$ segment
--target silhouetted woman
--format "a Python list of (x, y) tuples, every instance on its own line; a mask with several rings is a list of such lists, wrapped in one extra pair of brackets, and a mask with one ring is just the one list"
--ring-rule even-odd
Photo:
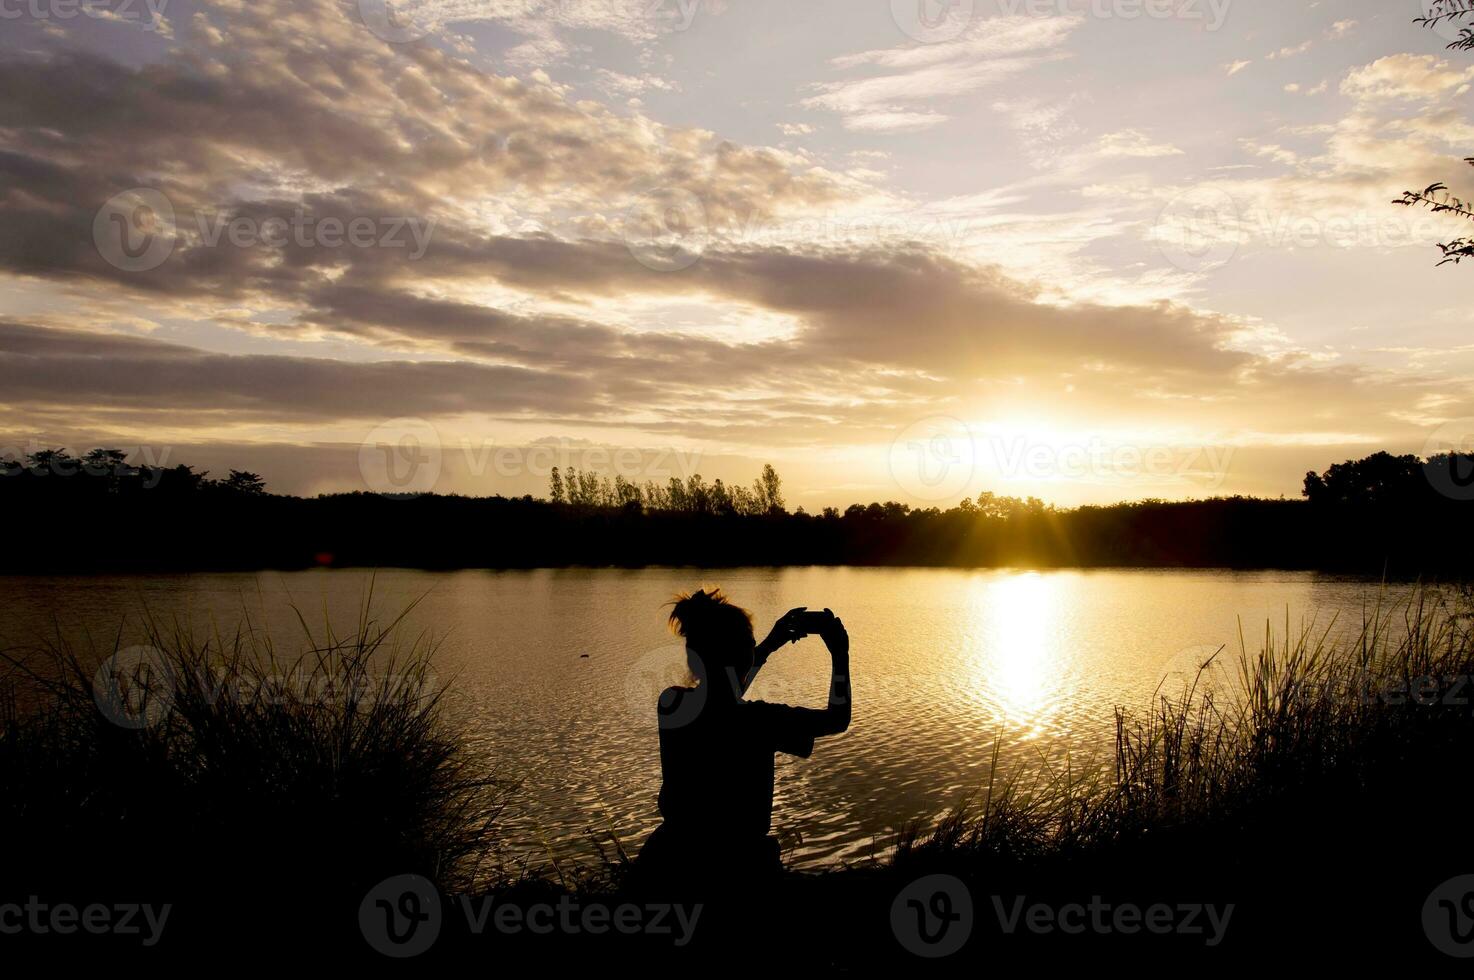
[[(779, 872), (779, 847), (770, 834), (775, 752), (808, 758), (816, 738), (845, 732), (851, 719), (847, 634), (841, 621), (826, 609), (821, 615), (796, 608), (779, 619), (764, 642), (755, 644), (751, 616), (715, 589), (677, 598), (669, 618), (673, 631), (686, 639), (687, 660), (696, 685), (666, 689), (659, 701), (662, 783), (658, 804), (664, 820), (643, 848), (638, 863), (639, 878), (645, 882), (691, 890), (761, 883)], [(818, 710), (744, 700), (743, 696), (772, 652), (815, 631), (832, 654), (832, 671), (828, 707)]]

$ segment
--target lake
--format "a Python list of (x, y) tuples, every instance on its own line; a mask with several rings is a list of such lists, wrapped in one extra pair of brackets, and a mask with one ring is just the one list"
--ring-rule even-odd
[[(1110, 760), (1116, 706), (1146, 707), (1162, 684), (1170, 691), (1221, 645), (1236, 656), (1241, 625), (1250, 654), (1258, 650), (1266, 627), (1358, 629), (1364, 609), (1406, 596), (1410, 587), (1304, 573), (1155, 570), (1029, 571), (848, 568), (700, 570), (681, 569), (418, 572), (323, 570), (290, 573), (0, 578), (0, 645), (26, 643), (56, 629), (109, 650), (120, 628), (124, 645), (141, 641), (141, 614), (231, 631), (246, 618), (284, 650), (303, 647), (294, 604), (319, 634), (328, 620), (339, 633), (352, 633), (372, 584), (377, 618), (389, 620), (418, 598), (403, 627), (407, 639), (425, 631), (436, 640), (435, 675), (450, 687), (449, 712), (471, 749), (519, 787), (501, 818), (506, 861), (596, 860), (589, 836), (615, 834), (632, 854), (658, 822), (659, 769), (655, 701), (659, 690), (685, 677), (683, 648), (666, 630), (664, 605), (676, 591), (716, 583), (755, 614), (760, 638), (777, 615), (794, 606), (832, 607), (851, 633), (854, 712), (850, 732), (821, 742), (810, 760), (779, 758), (773, 825), (793, 866), (812, 867), (879, 854), (905, 822), (936, 817), (984, 788), (997, 741), (1004, 766)], [(826, 697), (829, 660), (820, 640), (811, 638), (774, 654), (750, 697), (821, 707)]]

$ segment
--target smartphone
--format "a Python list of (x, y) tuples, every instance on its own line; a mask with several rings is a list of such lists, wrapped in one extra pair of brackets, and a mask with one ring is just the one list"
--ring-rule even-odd
[(827, 611), (811, 611), (807, 610), (797, 616), (799, 628), (807, 634), (817, 634), (823, 631), (833, 621), (834, 617), (832, 613)]

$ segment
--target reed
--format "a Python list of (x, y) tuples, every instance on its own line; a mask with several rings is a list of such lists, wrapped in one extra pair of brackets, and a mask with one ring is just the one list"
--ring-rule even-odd
[(308, 902), (358, 894), (389, 875), (420, 874), (448, 889), (472, 887), (486, 871), (480, 863), (508, 788), (469, 760), (444, 716), (446, 690), (430, 667), (435, 645), (422, 635), (404, 643), (397, 638), (410, 607), (386, 623), (372, 618), (369, 598), (353, 631), (340, 636), (329, 623), (315, 631), (299, 613), (303, 652), (287, 657), (248, 620), (233, 633), (199, 636), (184, 626), (147, 620), (144, 646), (76, 645), (63, 638), (2, 655), (8, 667), (0, 710), (0, 838), (8, 842), (7, 890), (95, 895), (121, 891), (208, 906), (222, 901), (245, 907), (269, 894)]
[[(1387, 818), (1389, 830), (1435, 808), (1457, 813), (1469, 792), (1459, 770), (1474, 738), (1474, 625), (1468, 591), (1423, 589), (1405, 603), (1371, 606), (1357, 629), (1267, 627), (1255, 650), (1240, 633), (1238, 655), (1226, 665), (1224, 649), (1205, 660), (1181, 691), (1159, 691), (1144, 709), (1117, 708), (1113, 759), (1099, 766), (1050, 763), (1006, 774), (995, 764), (983, 797), (958, 808), (927, 831), (914, 824), (901, 835), (892, 862), (898, 868), (926, 864), (999, 871), (1009, 865), (1067, 865), (1119, 856), (1135, 861), (1155, 850), (1165, 856), (1212, 848), (1212, 834), (1231, 829), (1237, 843), (1272, 836), (1277, 814), (1339, 837), (1342, 828), (1318, 826), (1320, 819), (1364, 828), (1375, 813)], [(1328, 836), (1287, 840), (1312, 854), (1326, 847)], [(1205, 863), (1200, 853), (1187, 864), (1201, 871)]]

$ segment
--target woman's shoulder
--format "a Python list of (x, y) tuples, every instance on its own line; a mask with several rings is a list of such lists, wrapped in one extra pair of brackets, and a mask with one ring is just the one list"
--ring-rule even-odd
[(678, 706), (687, 698), (696, 692), (697, 688), (674, 685), (663, 690), (660, 694), (658, 700), (658, 707), (663, 713)]
[(743, 699), (741, 705), (750, 713), (763, 715), (794, 710), (791, 706), (786, 704), (761, 700), (751, 700)]
[(663, 691), (659, 698), (657, 709), (663, 739), (667, 731), (681, 728), (688, 724), (701, 713), (701, 700), (695, 697), (698, 689), (689, 687), (673, 686)]

